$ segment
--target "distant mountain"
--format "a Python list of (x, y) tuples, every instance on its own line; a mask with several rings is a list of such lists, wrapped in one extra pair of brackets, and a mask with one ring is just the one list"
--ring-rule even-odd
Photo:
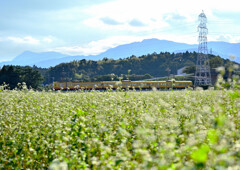
[[(171, 52), (169, 53), (176, 52), (174, 53), (180, 52), (184, 52), (188, 51), (190, 52), (197, 51), (198, 45), (193, 43), (193, 45), (184, 43), (179, 43), (171, 41), (155, 39), (147, 39), (140, 42), (135, 42), (128, 44), (120, 45), (114, 48), (109, 49), (102, 53), (97, 55), (81, 56), (71, 56), (55, 52), (50, 52), (36, 53), (28, 51), (21, 54), (12, 60), (12, 61), (0, 63), (0, 66), (12, 64), (13, 65), (30, 65), (30, 66), (34, 65), (45, 68), (59, 64), (65, 62), (69, 62), (75, 60), (87, 59), (90, 60), (99, 60), (105, 58), (105, 57), (115, 59), (124, 58), (129, 57), (133, 55), (138, 56), (149, 54), (156, 52)], [(233, 60), (240, 63), (240, 43), (215, 42), (209, 42), (208, 45), (209, 52), (213, 51), (212, 54), (221, 56), (222, 58), (229, 59), (229, 56), (233, 56), (237, 57)]]
[(229, 59), (230, 56), (234, 56), (236, 57), (234, 61), (238, 61), (236, 62), (240, 63), (240, 43), (235, 43), (219, 42), (209, 42), (208, 45), (209, 50), (211, 49), (213, 50), (213, 54), (221, 56), (222, 58)]
[(2, 65), (14, 65), (27, 66), (25, 65), (34, 66), (32, 65), (47, 67), (44, 65), (42, 65), (38, 63), (47, 62), (53, 60), (59, 60), (65, 57), (68, 57), (68, 55), (63, 54), (55, 52), (47, 52), (37, 53), (29, 51), (26, 51), (16, 57), (11, 61), (4, 62), (0, 63), (0, 67)]
[[(155, 52), (159, 53), (160, 52), (171, 52), (169, 53), (175, 52), (173, 53), (183, 52), (190, 51), (188, 52), (198, 51), (198, 44), (193, 44), (179, 43), (171, 41), (154, 39), (147, 39), (140, 42), (136, 42), (128, 44), (118, 46), (114, 48), (112, 48), (96, 56), (93, 56), (94, 59), (101, 59), (105, 57), (116, 59), (128, 57), (132, 55), (139, 56), (152, 53)], [(218, 55), (223, 58), (228, 60), (230, 56), (234, 56), (237, 57), (233, 60), (240, 63), (240, 43), (215, 42), (209, 42), (208, 45), (209, 53), (216, 55)]]
[(154, 52), (160, 53), (158, 52), (174, 52), (177, 50), (184, 50), (197, 47), (197, 45), (192, 45), (183, 43), (179, 43), (165, 40), (151, 39), (147, 39), (140, 42), (136, 42), (128, 44), (118, 46), (110, 49), (105, 52), (102, 53), (97, 56), (99, 60), (100, 59), (106, 57), (115, 59), (124, 58), (128, 57), (132, 55), (139, 56), (147, 54), (150, 54)]
[(58, 59), (69, 56), (67, 55), (55, 52), (49, 52), (35, 53), (30, 51), (26, 51), (24, 52), (18, 56), (13, 59), (13, 62), (22, 62), (23, 64), (28, 62), (29, 63), (35, 62), (39, 62), (52, 59)]

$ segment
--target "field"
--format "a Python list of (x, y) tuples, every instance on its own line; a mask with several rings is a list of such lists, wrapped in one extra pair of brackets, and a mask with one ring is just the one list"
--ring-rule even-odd
[(172, 91), (128, 92), (45, 92), (23, 91), (10, 91), (6, 90), (0, 92), (0, 169), (46, 169), (51, 165), (52, 169), (59, 167), (71, 169), (162, 169), (178, 169), (182, 168), (191, 169), (205, 168), (210, 169), (240, 169), (240, 96), (238, 91), (225, 90), (217, 91)]

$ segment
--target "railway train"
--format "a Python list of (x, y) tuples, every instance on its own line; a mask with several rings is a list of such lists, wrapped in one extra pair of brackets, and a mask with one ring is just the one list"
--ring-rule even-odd
[(193, 86), (192, 81), (103, 81), (101, 82), (54, 82), (53, 85), (53, 89), (58, 90), (76, 90), (80, 89), (85, 90), (94, 90), (119, 89), (134, 89), (138, 90), (142, 89), (143, 90), (156, 88), (154, 89), (185, 89)]

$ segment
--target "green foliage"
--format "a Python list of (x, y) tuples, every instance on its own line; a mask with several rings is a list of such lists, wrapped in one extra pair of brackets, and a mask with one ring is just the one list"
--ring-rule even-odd
[(239, 90), (229, 90), (215, 91), (211, 90), (203, 91), (166, 91), (136, 92), (132, 91), (118, 92), (81, 92), (35, 92), (30, 90), (14, 91), (7, 90), (4, 86), (0, 86), (0, 93), (0, 169), (67, 169), (112, 169), (195, 169), (199, 168), (210, 169), (233, 169), (240, 166), (240, 135), (239, 131), (240, 125), (239, 105), (240, 101)]
[(18, 85), (18, 83), (23, 83), (23, 82), (29, 87), (36, 89), (40, 86), (43, 80), (43, 78), (39, 72), (28, 66), (23, 67), (19, 66), (3, 66), (3, 67), (0, 71), (0, 84), (7, 83), (11, 90), (12, 89), (16, 88)]
[(197, 52), (191, 53), (188, 52), (184, 53), (177, 53), (177, 54), (165, 52), (166, 53), (156, 53), (145, 55), (138, 57), (134, 56), (128, 57), (130, 58), (116, 60), (105, 58), (103, 60), (97, 61), (85, 60), (75, 61), (68, 63), (63, 63), (58, 65), (54, 67), (49, 68), (45, 75), (45, 83), (51, 83), (53, 76), (55, 81), (89, 81), (101, 79), (105, 76), (113, 74), (119, 77), (123, 74), (124, 75), (143, 75), (148, 74), (156, 77), (163, 76), (167, 76), (168, 74), (166, 70), (168, 67), (171, 71), (170, 70), (169, 74), (177, 74), (177, 70), (185, 66), (191, 66), (195, 65), (197, 56)]
[(184, 73), (189, 74), (193, 73), (194, 74), (196, 70), (196, 65), (194, 65), (186, 67), (183, 71)]
[(208, 154), (209, 150), (210, 150), (208, 145), (204, 144), (199, 147), (201, 148), (197, 148), (199, 149), (193, 151), (191, 155), (191, 158), (197, 163), (204, 163), (206, 162), (208, 158)]
[(207, 134), (208, 139), (211, 144), (214, 144), (218, 142), (219, 136), (219, 131), (215, 129), (210, 129)]
[(229, 97), (230, 95), (231, 99), (234, 99), (239, 98), (239, 91), (235, 91), (233, 92), (229, 92)]
[[(41, 69), (39, 70), (44, 73), (45, 79), (46, 84), (52, 83), (53, 79), (56, 81), (102, 81), (102, 80), (106, 81), (112, 79), (111, 74), (115, 75), (114, 79), (119, 79), (116, 77), (123, 77), (120, 75), (130, 75), (126, 79), (134, 80), (138, 80), (139, 76), (148, 74), (152, 76), (157, 77), (168, 76), (168, 74), (177, 74), (177, 70), (183, 67), (187, 67), (185, 70), (186, 73), (195, 73), (195, 65), (198, 54), (196, 52), (190, 53), (189, 52), (183, 53), (172, 53), (167, 52), (163, 53), (154, 53), (138, 57), (134, 56), (128, 57), (130, 58), (116, 60), (105, 58), (99, 61), (85, 60), (75, 61), (68, 63), (63, 63), (58, 65), (50, 68), (46, 71)], [(216, 68), (220, 66), (224, 66), (228, 69), (233, 63), (229, 60), (225, 60), (217, 56), (209, 55), (210, 62), (211, 68)], [(134, 77), (131, 75), (136, 75)]]
[(226, 61), (218, 56), (217, 56), (210, 58), (209, 63), (210, 63), (210, 67), (213, 68), (217, 68), (223, 66), (225, 66), (223, 65), (229, 62), (227, 61)]
[[(218, 56), (209, 55), (209, 62), (210, 64), (211, 72), (215, 72), (215, 68), (216, 69), (220, 67), (224, 67), (228, 70), (230, 69), (233, 63), (233, 62), (227, 59), (227, 60), (224, 59)], [(187, 66), (184, 70), (184, 72), (188, 74), (195, 73), (196, 67), (194, 62), (192, 65)], [(235, 64), (237, 64), (236, 62)]]

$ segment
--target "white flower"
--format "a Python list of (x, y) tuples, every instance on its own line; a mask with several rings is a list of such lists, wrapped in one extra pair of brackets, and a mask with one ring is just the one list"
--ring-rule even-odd
[(54, 160), (53, 161), (50, 165), (49, 168), (49, 170), (68, 170), (68, 166), (66, 162), (60, 162), (60, 160), (56, 159)]

